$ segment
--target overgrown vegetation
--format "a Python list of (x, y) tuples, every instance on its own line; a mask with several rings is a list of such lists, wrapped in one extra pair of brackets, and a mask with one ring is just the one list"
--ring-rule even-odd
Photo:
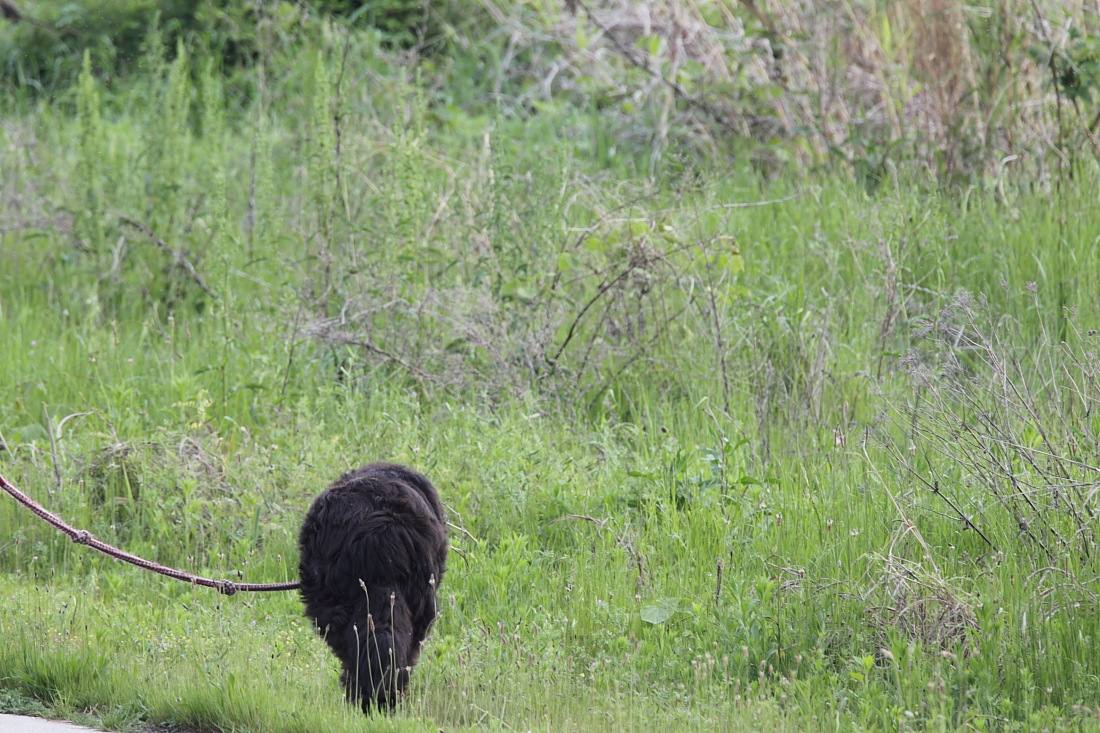
[[(454, 546), (441, 616), (403, 709), (377, 726), (398, 729), (1098, 729), (1097, 437), (1100, 215), (1095, 150), (1095, 12), (1083, 4), (689, 3), (459, 3), (428, 5), (426, 32), (393, 27), (416, 3), (109, 4), (144, 20), (130, 56), (103, 52), (126, 36), (61, 32), (57, 16), (91, 10), (21, 2), (27, 17), (0, 29), (6, 65), (0, 181), (0, 472), (73, 524), (139, 555), (211, 576), (261, 582), (294, 578), (296, 530), (310, 499), (341, 471), (375, 458), (407, 462), (431, 476), (448, 506)], [(112, 563), (70, 543), (10, 501), (0, 499), (0, 709), (59, 714), (116, 728), (159, 722), (200, 730), (354, 730), (362, 726), (293, 594), (227, 599)]]
[(688, 158), (722, 156), (749, 163), (768, 176), (794, 167), (844, 166), (874, 188), (900, 168), (918, 169), (944, 182), (971, 184), (1018, 176), (1047, 185), (1081, 159), (1094, 164), (1100, 153), (1100, 58), (1096, 49), (1100, 23), (1089, 1), (988, 0), (968, 5), (951, 0), (829, 2), (743, 1), (507, 0), (223, 0), (214, 4), (182, 0), (89, 0), (80, 3), (30, 2), (9, 4), (18, 20), (0, 28), (4, 86), (18, 98), (54, 97), (72, 85), (86, 51), (104, 78), (124, 78), (141, 67), (151, 26), (161, 28), (169, 48), (179, 40), (220, 60), (249, 97), (258, 66), (279, 75), (287, 60), (277, 50), (315, 44), (331, 33), (330, 17), (384, 49), (396, 60), (415, 64), (436, 109), (531, 117), (581, 112), (599, 119), (586, 152), (602, 162), (619, 155), (651, 168)]

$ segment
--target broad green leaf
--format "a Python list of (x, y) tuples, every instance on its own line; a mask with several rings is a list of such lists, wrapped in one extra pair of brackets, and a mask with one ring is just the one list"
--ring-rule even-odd
[(501, 291), (501, 296), (505, 298), (513, 298), (528, 302), (534, 300), (537, 294), (535, 289), (529, 284), (523, 280), (516, 278), (504, 284)]
[(662, 624), (668, 621), (677, 612), (679, 604), (679, 600), (675, 598), (666, 598), (660, 600), (657, 604), (644, 606), (641, 610), (641, 618), (648, 623), (656, 625)]
[(582, 261), (575, 254), (564, 252), (559, 255), (557, 262), (557, 268), (560, 272), (567, 273), (580, 269), (583, 265)]

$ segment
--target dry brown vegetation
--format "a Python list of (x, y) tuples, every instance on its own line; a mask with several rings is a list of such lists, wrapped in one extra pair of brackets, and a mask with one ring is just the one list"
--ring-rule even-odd
[(753, 157), (768, 167), (793, 158), (814, 165), (840, 157), (861, 172), (877, 179), (902, 160), (913, 161), (940, 179), (973, 173), (999, 176), (1010, 166), (1044, 180), (1082, 152), (1100, 155), (1097, 137), (1100, 115), (1092, 98), (1100, 88), (1095, 63), (1100, 6), (1090, 0), (996, 0), (970, 4), (949, 0), (919, 0), (915, 2), (731, 0), (574, 1), (575, 15), (540, 25), (520, 2), (511, 14), (484, 0), (512, 35), (513, 48), (555, 48), (532, 64), (512, 66), (513, 73), (543, 77), (532, 89), (544, 95), (571, 90), (598, 95), (620, 107), (620, 124), (659, 150), (676, 138), (714, 150), (731, 137), (763, 143)]

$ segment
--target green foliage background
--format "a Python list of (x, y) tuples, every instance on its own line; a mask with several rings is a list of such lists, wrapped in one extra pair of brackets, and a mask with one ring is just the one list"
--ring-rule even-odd
[[(0, 471), (73, 524), (141, 556), (212, 576), (261, 582), (295, 577), (297, 525), (311, 498), (342, 471), (372, 459), (406, 461), (435, 480), (448, 506), (453, 550), (439, 618), (404, 708), (371, 726), (405, 730), (1097, 729), (1097, 398), (1098, 170), (1087, 146), (1037, 177), (1018, 175), (1007, 163), (940, 178), (902, 141), (853, 158), (801, 156), (806, 137), (776, 140), (736, 130), (717, 138), (682, 98), (655, 105), (621, 57), (551, 94), (528, 94), (566, 45), (542, 35), (572, 16), (538, 2), (494, 5), (432, 4), (425, 33), (408, 31), (420, 4), (21, 3), (32, 19), (0, 27), (5, 64), (0, 182)], [(147, 575), (76, 547), (6, 499), (0, 521), (0, 709), (60, 715), (121, 730), (152, 724), (230, 731), (362, 730), (361, 716), (341, 702), (335, 664), (290, 595), (224, 598)], [(1084, 92), (1071, 99), (1038, 98), (1063, 124), (1050, 146), (1088, 134)], [(1087, 33), (1060, 50), (1080, 68), (1060, 91), (1089, 86)], [(863, 4), (883, 41), (892, 8)], [(700, 68), (663, 78), (704, 83)], [(771, 87), (757, 94), (761, 116), (773, 99)]]

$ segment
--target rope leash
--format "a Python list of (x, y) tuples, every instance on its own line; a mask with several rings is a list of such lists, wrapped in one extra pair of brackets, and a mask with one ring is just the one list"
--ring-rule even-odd
[(94, 537), (86, 530), (77, 530), (20, 491), (0, 474), (0, 486), (19, 503), (34, 514), (68, 536), (74, 543), (91, 547), (111, 557), (159, 574), (194, 585), (212, 588), (227, 596), (231, 596), (238, 592), (264, 592), (294, 590), (300, 588), (300, 581), (295, 581), (280, 583), (237, 583), (227, 580), (210, 579), (165, 566), (118, 549)]

